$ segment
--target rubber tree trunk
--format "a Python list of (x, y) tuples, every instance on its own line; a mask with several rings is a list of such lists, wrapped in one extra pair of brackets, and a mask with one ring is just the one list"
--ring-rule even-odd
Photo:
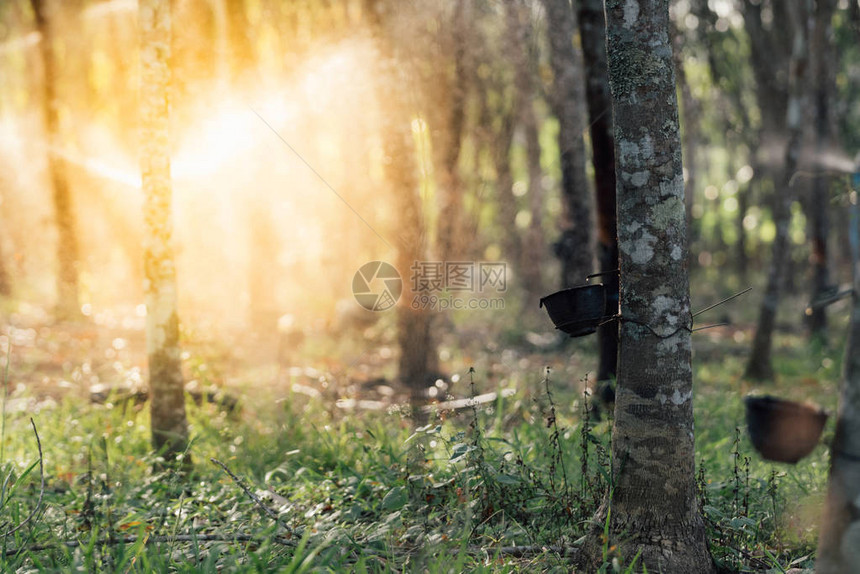
[[(835, 77), (832, 63), (836, 58), (833, 42), (832, 15), (836, 8), (836, 0), (817, 0), (815, 8), (815, 20), (811, 45), (814, 75), (813, 88), (814, 107), (815, 149), (819, 158), (828, 151), (833, 139), (833, 121), (830, 100), (834, 92)], [(829, 212), (830, 208), (829, 177), (819, 169), (812, 183), (812, 193), (807, 205), (809, 225), (811, 231), (812, 249), (811, 257), (812, 269), (811, 302), (823, 298), (830, 288), (828, 237), (830, 229)], [(811, 312), (807, 318), (811, 337), (826, 342), (827, 315), (825, 306), (810, 305)]]
[[(145, 227), (144, 250), (145, 295), (147, 310), (146, 332), (151, 402), (151, 422), (153, 447), (171, 464), (188, 449), (188, 436), (180, 353), (176, 278), (172, 247), (170, 150), (169, 137), (169, 110), (171, 11), (169, 0), (140, 0), (139, 5), (139, 22), (141, 38), (141, 111), (141, 164)], [(183, 465), (190, 465), (190, 457), (184, 456)]]
[[(831, 463), (825, 507), (819, 538), (816, 565), (816, 574), (860, 574), (860, 258), (857, 253), (860, 240), (860, 219), (856, 202), (852, 207), (852, 219), (853, 283), (854, 293), (848, 340), (845, 348), (844, 377), (842, 386), (835, 434), (831, 449)], [(860, 190), (860, 177), (855, 176), (855, 189)]]
[(416, 309), (411, 305), (417, 294), (410, 278), (415, 263), (424, 259), (426, 240), (415, 154), (411, 129), (411, 115), (407, 100), (408, 79), (403, 76), (403, 67), (398, 61), (398, 42), (394, 3), (383, 0), (368, 0), (366, 5), (379, 55), (378, 78), (381, 102), (386, 104), (381, 127), (383, 140), (385, 175), (395, 202), (398, 217), (396, 266), (403, 280), (403, 292), (397, 308), (397, 322), (399, 350), (398, 380), (410, 390), (414, 423), (420, 426), (426, 418), (421, 409), (426, 399), (424, 392), (431, 372), (435, 370), (436, 350), (431, 331), (431, 310), (421, 306)]
[(543, 0), (546, 13), (547, 31), (550, 48), (550, 63), (553, 74), (551, 105), (559, 124), (558, 140), (562, 180), (562, 203), (561, 236), (556, 245), (556, 252), (562, 263), (562, 288), (582, 283), (593, 268), (592, 214), (593, 206), (585, 170), (585, 150), (583, 135), (585, 129), (583, 65), (579, 51), (574, 48), (573, 37), (576, 30), (576, 18), (568, 0)]
[(761, 305), (758, 324), (745, 374), (749, 379), (760, 380), (771, 379), (774, 375), (771, 355), (772, 338), (785, 270), (789, 255), (789, 228), (791, 217), (791, 206), (795, 195), (792, 189), (791, 181), (797, 167), (802, 144), (804, 107), (806, 102), (804, 81), (808, 58), (808, 44), (810, 9), (810, 0), (805, 0), (794, 5), (793, 22), (796, 32), (794, 39), (790, 69), (789, 102), (786, 118), (786, 132), (789, 137), (785, 152), (781, 183), (773, 202), (773, 217), (776, 228), (767, 283)]
[(59, 134), (60, 125), (56, 89), (57, 82), (53, 41), (53, 26), (47, 12), (45, 0), (31, 0), (37, 29), (41, 37), (39, 51), (43, 68), (43, 115), (48, 147), (48, 168), (52, 189), (55, 221), (57, 228), (57, 264), (58, 262), (56, 317), (62, 320), (79, 317), (78, 258), (78, 244), (74, 211), (64, 163), (59, 154), (60, 139)]
[(606, 4), (609, 75), (614, 104), (622, 319), (612, 452), (612, 482), (583, 546), (583, 571), (595, 572), (603, 560), (604, 528), (608, 528), (609, 546), (616, 546), (625, 567), (638, 555), (635, 570), (670, 573), (712, 573), (716, 571), (709, 553), (704, 524), (695, 495), (691, 326), (682, 158), (669, 15), (669, 0), (609, 0)]
[[(608, 77), (606, 46), (606, 24), (602, 0), (580, 0), (578, 18), (583, 53), (585, 76), (585, 92), (587, 104), (594, 174), (597, 223), (597, 250), (598, 268), (600, 272), (610, 272), (618, 268), (615, 160), (612, 106)], [(610, 322), (598, 328), (599, 362), (597, 378), (601, 385), (601, 397), (607, 402), (614, 399), (614, 394), (607, 382), (615, 378), (617, 369), (618, 323)], [(618, 274), (611, 274), (601, 277), (609, 296), (607, 302), (607, 315), (618, 313)]]

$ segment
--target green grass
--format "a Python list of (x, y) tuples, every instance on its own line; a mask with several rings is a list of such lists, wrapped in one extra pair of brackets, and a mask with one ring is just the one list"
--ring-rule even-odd
[[(552, 355), (534, 356), (516, 348), (489, 350), (450, 346), (450, 365), (476, 365), (474, 374), (464, 370), (455, 392), (461, 396), (515, 385), (518, 394), (482, 407), (437, 417), (417, 432), (399, 410), (347, 414), (326, 400), (262, 389), (247, 379), (241, 413), (224, 413), (217, 404), (188, 402), (194, 469), (189, 477), (154, 469), (155, 458), (150, 450), (147, 406), (124, 403), (94, 405), (72, 396), (31, 413), (8, 413), (1, 471), (6, 485), (0, 507), (0, 529), (5, 531), (20, 523), (34, 508), (39, 492), (38, 452), (29, 419), (32, 415), (42, 441), (46, 486), (43, 505), (34, 520), (2, 540), (3, 570), (148, 572), (153, 571), (367, 572), (568, 571), (570, 563), (554, 549), (571, 546), (582, 536), (608, 485), (610, 422), (589, 423), (581, 391), (581, 366), (593, 362), (593, 345), (586, 343)], [(828, 463), (826, 444), (795, 466), (766, 463), (756, 456), (744, 432), (742, 396), (751, 391), (814, 400), (831, 409), (835, 407), (841, 360), (840, 352), (807, 346), (801, 335), (780, 335), (775, 348), (777, 383), (753, 384), (742, 379), (745, 342), (731, 336), (695, 335), (695, 405), (700, 497), (715, 557), (725, 568), (741, 571), (811, 565)], [(195, 354), (187, 362), (195, 377), (218, 371), (218, 352), (205, 359)], [(219, 459), (278, 516), (271, 518), (211, 458)], [(637, 564), (621, 564), (607, 547), (605, 572), (639, 571)], [(522, 557), (501, 550), (516, 544), (538, 550)], [(543, 377), (543, 363), (554, 366), (548, 380)], [(833, 339), (838, 341), (841, 325), (837, 319)]]

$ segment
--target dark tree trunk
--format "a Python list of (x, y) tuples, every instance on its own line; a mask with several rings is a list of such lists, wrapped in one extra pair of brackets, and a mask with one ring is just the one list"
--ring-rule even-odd
[(776, 190), (773, 205), (773, 217), (776, 228), (776, 235), (773, 242), (770, 270), (760, 309), (759, 319), (750, 357), (746, 369), (746, 377), (757, 380), (764, 380), (773, 378), (771, 350), (777, 310), (786, 266), (790, 255), (789, 228), (791, 217), (791, 206), (795, 195), (791, 186), (792, 178), (797, 167), (802, 143), (805, 94), (804, 78), (808, 61), (808, 40), (810, 11), (805, 1), (795, 6), (796, 10), (792, 17), (796, 36), (792, 54), (790, 72), (790, 95), (786, 118), (786, 132), (789, 138), (785, 151), (783, 171), (780, 188)]
[[(834, 135), (832, 131), (833, 123), (830, 103), (835, 79), (832, 66), (836, 56), (833, 46), (832, 16), (836, 6), (835, 0), (817, 0), (815, 11), (815, 20), (811, 48), (813, 60), (814, 79), (813, 83), (815, 143), (816, 163), (820, 163), (820, 157), (828, 151)], [(822, 169), (817, 169), (812, 184), (811, 197), (807, 204), (807, 209), (812, 246), (811, 260), (812, 268), (812, 278), (811, 299), (813, 303), (827, 294), (830, 287), (829, 257), (828, 248), (830, 197), (829, 189), (830, 179)], [(808, 323), (811, 337), (826, 342), (827, 315), (825, 307), (812, 304)]]
[[(172, 250), (172, 229), (171, 214), (172, 190), (170, 166), (169, 111), (171, 13), (170, 0), (141, 0), (139, 4), (141, 92), (140, 98), (141, 154), (142, 187), (144, 195), (144, 262), (147, 321), (146, 331), (151, 402), (152, 447), (171, 464), (188, 449), (188, 429), (185, 408), (184, 385), (181, 364), (175, 266)], [(187, 467), (191, 459), (187, 455), (182, 458), (182, 466)]]
[[(597, 225), (597, 250), (598, 268), (600, 272), (610, 272), (618, 269), (615, 160), (612, 106), (608, 77), (606, 47), (606, 24), (602, 0), (583, 0), (579, 2), (579, 26), (584, 60), (585, 86), (594, 173)], [(608, 401), (615, 398), (607, 383), (617, 375), (618, 325), (613, 321), (598, 328), (599, 362), (597, 378), (601, 385), (601, 396)], [(618, 313), (618, 274), (611, 274), (601, 277), (608, 295), (606, 315), (612, 315)]]
[(614, 104), (622, 321), (612, 454), (612, 491), (607, 493), (583, 547), (584, 571), (595, 572), (603, 560), (603, 548), (617, 546), (622, 563), (626, 565), (637, 555), (636, 569), (647, 567), (649, 572), (705, 574), (715, 572), (695, 494), (691, 333), (686, 227), (680, 134), (670, 31), (668, 0), (609, 0), (606, 4), (609, 74)]
[(551, 105), (559, 123), (558, 139), (562, 178), (562, 203), (561, 236), (556, 245), (556, 251), (562, 263), (562, 287), (569, 287), (584, 282), (585, 278), (593, 270), (592, 227), (592, 201), (589, 191), (585, 168), (585, 152), (583, 133), (585, 129), (584, 112), (582, 107), (584, 86), (581, 55), (574, 47), (573, 38), (576, 28), (576, 18), (568, 0), (542, 0), (546, 10), (547, 30), (550, 47), (550, 63), (553, 73)]
[[(857, 245), (860, 241), (860, 218), (857, 205), (853, 204), (852, 220), (853, 260), (852, 266), (854, 293), (848, 340), (846, 344), (844, 356), (844, 372), (835, 434), (831, 449), (831, 463), (827, 495), (820, 533), (816, 563), (816, 574), (860, 574), (860, 512), (858, 508), (860, 497), (860, 257), (857, 252)], [(860, 188), (860, 181), (856, 181), (855, 189)]]
[(57, 151), (61, 144), (59, 135), (60, 127), (56, 89), (57, 79), (55, 67), (52, 24), (47, 14), (46, 0), (31, 0), (37, 29), (41, 36), (39, 48), (43, 70), (43, 113), (48, 149), (48, 168), (52, 189), (56, 224), (58, 233), (57, 256), (58, 263), (56, 315), (58, 319), (70, 319), (79, 316), (78, 270), (78, 244), (74, 211), (64, 163)]

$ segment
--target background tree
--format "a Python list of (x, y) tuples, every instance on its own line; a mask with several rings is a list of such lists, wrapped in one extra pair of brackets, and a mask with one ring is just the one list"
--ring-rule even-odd
[(585, 150), (583, 138), (585, 127), (583, 102), (585, 98), (581, 54), (574, 48), (573, 39), (576, 28), (575, 15), (568, 0), (544, 0), (547, 23), (547, 32), (550, 48), (550, 62), (553, 74), (552, 92), (550, 99), (553, 111), (559, 122), (558, 142), (562, 179), (562, 214), (560, 224), (562, 234), (555, 246), (562, 265), (562, 287), (569, 287), (584, 282), (586, 277), (593, 270), (593, 227), (592, 218), (593, 204), (590, 194), (585, 169)]
[[(853, 301), (848, 338), (845, 346), (843, 379), (835, 434), (831, 448), (831, 463), (827, 494), (820, 532), (816, 563), (816, 574), (855, 574), (860, 571), (860, 515), (857, 510), (860, 497), (860, 253), (860, 220), (856, 197), (852, 201), (852, 242), (851, 249), (854, 260), (853, 269)], [(855, 189), (860, 186), (860, 178), (855, 174)]]
[[(585, 91), (588, 113), (592, 163), (594, 171), (597, 232), (597, 257), (599, 272), (606, 273), (618, 269), (618, 246), (617, 233), (615, 159), (612, 105), (608, 76), (606, 46), (606, 24), (602, 0), (582, 0), (578, 5), (579, 26), (584, 60), (585, 80)], [(602, 385), (600, 395), (606, 401), (613, 400), (613, 392), (608, 382), (616, 376), (618, 344), (618, 323), (610, 322), (598, 328), (599, 356), (597, 379)], [(609, 273), (601, 278), (608, 293), (617, 294), (619, 283), (618, 274)], [(613, 297), (609, 302), (609, 314), (617, 313), (618, 299)]]
[(785, 147), (783, 171), (773, 204), (773, 217), (776, 228), (776, 235), (773, 242), (771, 260), (767, 282), (760, 308), (758, 324), (745, 374), (752, 379), (768, 379), (773, 377), (773, 370), (771, 353), (773, 332), (775, 327), (777, 309), (789, 253), (789, 226), (791, 218), (791, 206), (795, 196), (792, 185), (792, 181), (800, 159), (803, 131), (803, 119), (806, 100), (805, 76), (808, 63), (809, 20), (811, 12), (810, 1), (806, 0), (792, 4), (790, 12), (791, 24), (795, 30), (790, 69), (789, 96), (785, 119), (786, 131), (789, 137)]
[(43, 71), (42, 86), (43, 92), (42, 107), (47, 146), (48, 172), (52, 188), (55, 221), (57, 229), (57, 289), (56, 316), (60, 319), (69, 319), (79, 315), (78, 284), (78, 245), (74, 210), (64, 163), (59, 154), (61, 145), (59, 108), (60, 103), (57, 97), (57, 78), (54, 48), (55, 38), (46, 0), (31, 0), (37, 30), (40, 35), (39, 52)]
[(179, 325), (175, 268), (172, 250), (171, 198), (172, 194), (170, 163), (169, 111), (171, 12), (169, 0), (141, 0), (139, 4), (139, 22), (141, 38), (141, 171), (144, 196), (145, 244), (144, 263), (147, 316), (146, 329), (153, 447), (170, 462), (187, 450), (188, 439), (183, 380), (179, 342)]
[(829, 247), (830, 215), (831, 204), (829, 191), (831, 182), (823, 167), (821, 158), (830, 151), (834, 140), (835, 123), (831, 103), (834, 96), (835, 86), (834, 61), (838, 58), (834, 48), (832, 18), (837, 4), (835, 0), (817, 0), (815, 4), (814, 21), (811, 43), (813, 88), (812, 92), (814, 116), (814, 147), (818, 168), (811, 183), (811, 194), (806, 202), (811, 240), (811, 301), (808, 322), (811, 336), (823, 341), (826, 336), (827, 319), (826, 307), (812, 304), (818, 299), (824, 298), (831, 288)]
[(411, 277), (415, 263), (423, 260), (426, 248), (426, 235), (418, 182), (416, 157), (412, 142), (412, 115), (405, 90), (409, 80), (405, 77), (405, 67), (398, 58), (398, 33), (402, 34), (405, 29), (396, 25), (397, 12), (393, 3), (382, 0), (367, 0), (366, 6), (372, 32), (379, 52), (379, 69), (380, 101), (387, 103), (380, 129), (382, 134), (386, 169), (385, 176), (397, 206), (396, 265), (403, 279), (404, 290), (397, 308), (397, 324), (399, 349), (398, 380), (409, 389), (416, 424), (420, 424), (424, 416), (420, 409), (425, 400), (424, 392), (435, 365), (436, 350), (431, 331), (431, 312), (425, 308), (413, 309), (411, 305), (417, 291), (413, 289)]
[[(643, 0), (636, 2), (613, 0), (606, 3), (608, 64), (614, 106), (622, 319), (612, 452), (612, 488), (597, 513), (592, 530), (583, 548), (587, 571), (595, 571), (602, 561), (604, 544), (617, 545), (626, 565), (637, 555), (637, 565), (656, 572), (715, 572), (695, 494), (691, 345), (691, 319), (687, 262), (687, 241), (680, 136), (668, 6), (668, 0)], [(601, 540), (607, 527), (610, 541)]]
[(529, 221), (523, 234), (519, 233), (515, 214), (512, 228), (508, 232), (523, 236), (517, 266), (526, 298), (523, 309), (530, 311), (544, 293), (540, 262), (544, 259), (545, 243), (543, 228), (544, 195), (542, 187), (543, 171), (541, 165), (541, 150), (539, 136), (539, 118), (535, 108), (540, 99), (536, 88), (537, 46), (530, 16), (529, 6), (520, 0), (508, 0), (505, 5), (508, 34), (515, 48), (510, 52), (513, 57), (516, 119), (521, 127), (525, 148), (527, 179), (526, 196), (528, 200), (527, 210)]

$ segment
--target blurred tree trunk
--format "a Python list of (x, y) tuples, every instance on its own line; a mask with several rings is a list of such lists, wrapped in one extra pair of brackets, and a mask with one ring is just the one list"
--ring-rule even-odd
[[(140, 68), (141, 72), (141, 164), (145, 227), (144, 240), (144, 263), (147, 322), (146, 326), (153, 448), (172, 464), (189, 447), (179, 341), (179, 326), (175, 269), (172, 248), (170, 149), (169, 134), (169, 108), (171, 15), (170, 0), (139, 0), (139, 22), (141, 38)], [(191, 463), (187, 454), (183, 460), (183, 467)]]
[(247, 2), (243, 0), (223, 0), (226, 17), (230, 75), (234, 85), (240, 85), (243, 79), (256, 79), (256, 63), (253, 44), (251, 40), (250, 23), (247, 16)]
[[(832, 17), (836, 7), (836, 0), (817, 0), (815, 6), (815, 18), (811, 45), (813, 76), (814, 117), (816, 164), (820, 165), (821, 157), (828, 152), (834, 138), (834, 123), (830, 102), (834, 92), (835, 80), (834, 67), (837, 56), (833, 47)], [(812, 243), (811, 263), (812, 271), (811, 303), (824, 297), (831, 287), (829, 266), (828, 237), (830, 230), (829, 212), (831, 208), (829, 188), (831, 180), (819, 166), (813, 179), (810, 200), (806, 203)], [(808, 323), (811, 337), (826, 342), (827, 315), (825, 307), (812, 305)]]
[(542, 0), (546, 10), (547, 30), (550, 47), (550, 62), (553, 73), (551, 104), (559, 123), (558, 141), (562, 176), (562, 201), (561, 236), (556, 245), (556, 250), (562, 264), (562, 287), (569, 287), (584, 282), (586, 277), (593, 269), (592, 216), (592, 204), (585, 168), (585, 150), (583, 136), (585, 129), (585, 114), (582, 105), (584, 97), (583, 67), (580, 53), (574, 48), (573, 37), (576, 30), (575, 16), (568, 0)]
[(4, 242), (1, 236), (0, 238), (0, 296), (7, 297), (11, 295), (11, 285), (5, 259), (5, 255), (3, 247)]
[[(852, 216), (850, 235), (852, 241), (853, 303), (848, 338), (844, 355), (844, 372), (835, 434), (831, 448), (831, 460), (827, 496), (820, 530), (815, 572), (819, 574), (860, 574), (860, 495), (860, 257), (857, 252), (860, 241), (860, 219), (856, 203), (851, 206)], [(860, 178), (856, 178), (855, 189), (860, 186)]]
[(398, 60), (399, 45), (397, 34), (406, 31), (396, 25), (395, 19), (397, 15), (394, 2), (385, 0), (366, 0), (366, 9), (379, 54), (379, 100), (385, 104), (381, 126), (385, 159), (385, 175), (393, 195), (398, 216), (397, 244), (397, 267), (403, 279), (403, 292), (397, 310), (398, 340), (400, 351), (397, 379), (410, 390), (414, 423), (420, 426), (426, 418), (421, 409), (426, 400), (425, 389), (435, 368), (436, 350), (431, 330), (432, 316), (429, 308), (412, 308), (413, 299), (417, 294), (412, 279), (414, 263), (423, 260), (426, 246), (426, 238), (411, 126), (411, 111), (407, 103), (406, 87), (408, 83), (403, 66)]
[[(541, 153), (538, 120), (535, 108), (537, 98), (534, 71), (537, 67), (535, 52), (535, 39), (532, 33), (528, 6), (520, 0), (506, 0), (507, 32), (517, 49), (511, 51), (514, 61), (515, 75), (514, 80), (516, 95), (516, 115), (522, 128), (525, 139), (526, 165), (528, 174), (527, 197), (531, 219), (524, 234), (517, 267), (520, 272), (520, 282), (526, 294), (525, 315), (531, 315), (534, 304), (544, 295), (541, 271), (541, 262), (544, 257), (545, 241), (543, 230), (543, 207), (544, 201), (542, 185)], [(514, 211), (512, 232), (516, 233), (516, 215)]]
[[(606, 46), (606, 24), (602, 0), (581, 0), (579, 4), (579, 25), (584, 59), (586, 100), (587, 104), (595, 183), (596, 213), (597, 217), (598, 267), (600, 272), (610, 272), (618, 269), (615, 158), (611, 98), (608, 77)], [(610, 322), (598, 328), (599, 362), (597, 380), (603, 384), (599, 392), (606, 402), (615, 399), (608, 382), (615, 377), (617, 369), (618, 337), (618, 323)], [(607, 306), (607, 315), (617, 314), (619, 277), (613, 273), (602, 277), (608, 295)]]
[(746, 376), (752, 379), (763, 380), (773, 378), (771, 350), (777, 310), (787, 262), (790, 253), (789, 228), (791, 217), (791, 206), (795, 196), (791, 183), (798, 164), (802, 143), (804, 110), (806, 103), (804, 80), (809, 57), (808, 41), (811, 0), (804, 0), (794, 5), (791, 16), (793, 29), (795, 33), (790, 69), (789, 98), (785, 122), (788, 141), (785, 150), (782, 178), (773, 201), (773, 217), (776, 228), (776, 235), (773, 242), (770, 269), (760, 309), (759, 319), (750, 357), (746, 369)]
[(56, 93), (57, 77), (55, 66), (53, 27), (47, 13), (46, 0), (31, 0), (37, 29), (41, 37), (39, 48), (43, 70), (43, 113), (48, 149), (48, 167), (53, 193), (53, 200), (58, 236), (57, 254), (58, 262), (56, 315), (58, 319), (70, 319), (79, 316), (78, 259), (79, 258), (75, 216), (64, 163), (59, 156), (60, 136), (59, 104)]
[[(692, 236), (694, 228), (692, 214), (697, 178), (697, 167), (696, 156), (700, 145), (699, 122), (700, 111), (698, 103), (692, 94), (691, 88), (687, 79), (683, 49), (683, 33), (673, 25), (673, 43), (676, 71), (681, 94), (681, 109), (683, 125), (683, 153), (686, 173), (685, 182), (685, 210), (688, 233), (688, 246), (693, 246), (696, 238)], [(695, 258), (695, 254), (690, 253), (691, 257)]]
[(747, 253), (747, 234), (744, 222), (749, 206), (750, 187), (748, 182), (746, 187), (739, 189), (737, 193), (738, 207), (737, 215), (735, 221), (735, 226), (737, 239), (735, 245), (735, 268), (738, 273), (741, 283), (746, 282), (749, 260)]
[[(463, 260), (468, 243), (464, 237), (463, 208), (463, 187), (459, 172), (459, 165), (462, 135), (465, 121), (465, 105), (472, 62), (466, 39), (468, 23), (466, 19), (470, 4), (464, 0), (458, 0), (449, 22), (442, 22), (440, 26), (441, 42), (441, 64), (437, 63), (428, 91), (433, 94), (433, 100), (428, 108), (433, 138), (432, 144), (439, 202), (438, 241), (438, 253), (441, 260), (446, 261)], [(448, 72), (449, 64), (453, 64), (453, 73)]]
[(612, 451), (612, 490), (607, 492), (583, 546), (584, 571), (595, 572), (604, 559), (603, 548), (617, 546), (622, 564), (628, 565), (637, 556), (636, 569), (672, 573), (711, 573), (715, 571), (695, 493), (691, 327), (684, 190), (679, 122), (670, 30), (668, 0), (610, 1), (606, 4), (609, 74), (614, 104), (622, 321)]

